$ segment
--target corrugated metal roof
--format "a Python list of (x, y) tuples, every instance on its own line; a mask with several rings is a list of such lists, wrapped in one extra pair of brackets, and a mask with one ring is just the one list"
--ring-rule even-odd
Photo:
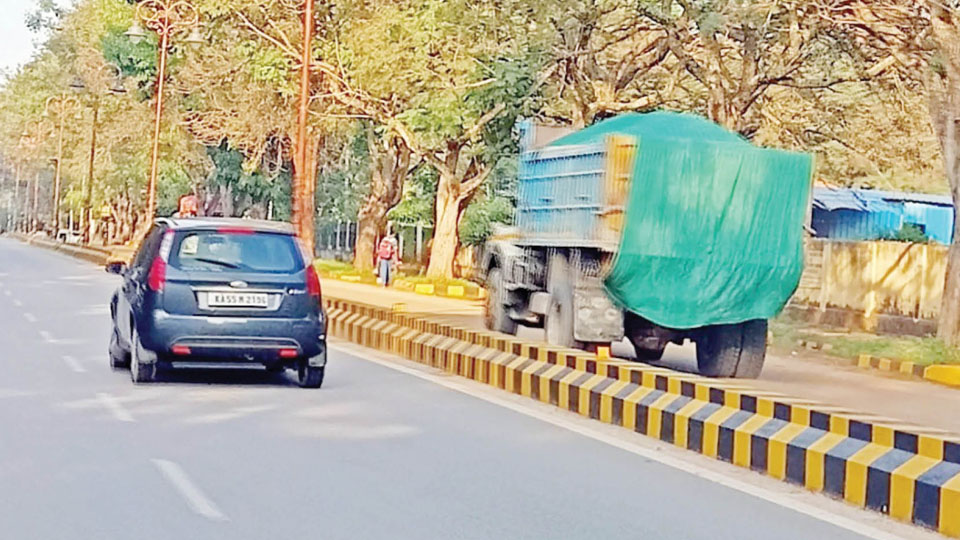
[(877, 195), (888, 201), (925, 203), (940, 206), (953, 206), (953, 201), (951, 196), (947, 195), (943, 195), (920, 193), (901, 192), (878, 190), (859, 190), (860, 193), (869, 193)]
[(818, 188), (813, 189), (813, 207), (829, 211), (840, 210), (852, 210), (866, 212), (897, 212), (899, 207), (887, 201), (875, 192), (847, 189)]

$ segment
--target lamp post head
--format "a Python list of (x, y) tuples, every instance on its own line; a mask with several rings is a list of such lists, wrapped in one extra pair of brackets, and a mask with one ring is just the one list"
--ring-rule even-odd
[(147, 34), (144, 29), (141, 25), (139, 21), (135, 21), (133, 25), (130, 28), (124, 35), (130, 39), (133, 44), (138, 44), (147, 38)]
[(69, 86), (73, 90), (78, 91), (82, 91), (86, 89), (86, 86), (80, 77), (74, 77)]
[(190, 33), (184, 40), (183, 42), (187, 45), (194, 48), (204, 45), (207, 41), (202, 32), (199, 26), (195, 26)]

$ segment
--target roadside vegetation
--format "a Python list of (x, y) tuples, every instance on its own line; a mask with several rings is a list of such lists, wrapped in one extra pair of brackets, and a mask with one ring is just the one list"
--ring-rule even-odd
[(833, 330), (813, 326), (784, 314), (771, 322), (770, 330), (773, 336), (772, 347), (783, 350), (797, 350), (802, 342), (810, 342), (822, 345), (820, 352), (828, 355), (856, 360), (860, 355), (869, 355), (880, 358), (911, 361), (921, 365), (948, 364), (960, 364), (960, 350), (947, 346), (942, 340), (932, 337), (892, 336), (884, 336), (860, 332)]

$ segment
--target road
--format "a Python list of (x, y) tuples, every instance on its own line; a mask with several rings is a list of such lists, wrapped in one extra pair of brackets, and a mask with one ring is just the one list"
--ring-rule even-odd
[[(127, 373), (110, 371), (105, 353), (109, 327), (107, 303), (116, 279), (89, 265), (0, 237), (0, 513), (0, 536), (10, 540), (77, 539), (457, 538), (517, 538), (852, 539), (873, 528), (841, 527), (816, 512), (801, 513), (779, 501), (658, 460), (675, 450), (651, 450), (648, 457), (564, 426), (569, 413), (555, 412), (557, 422), (547, 422), (522, 411), (526, 405), (506, 406), (448, 387), (437, 374), (390, 367), (391, 361), (346, 345), (334, 349), (324, 390), (299, 390), (291, 378), (258, 371), (195, 371), (174, 373), (155, 384), (134, 388)], [(846, 511), (854, 522), (879, 523), (886, 531), (915, 530), (792, 488), (786, 496), (823, 501), (825, 515)], [(734, 468), (676, 449), (683, 459), (702, 460), (723, 471)], [(751, 482), (775, 482), (745, 470), (737, 473)], [(644, 438), (624, 432), (630, 446)]]
[[(943, 413), (950, 410), (960, 410), (960, 391), (898, 374), (863, 370), (831, 357), (806, 351), (794, 352), (770, 351), (762, 376), (758, 381), (739, 381), (744, 385), (758, 390), (778, 392), (794, 397), (817, 401), (859, 412), (864, 412), (883, 417), (960, 434), (960, 415)], [(365, 285), (326, 280), (323, 287), (329, 294), (380, 305), (404, 303), (408, 311), (470, 328), (483, 328), (481, 303), (454, 299), (420, 296), (400, 291), (378, 289)], [(670, 345), (658, 366), (689, 372), (696, 372), (695, 347), (689, 343), (682, 347)], [(619, 358), (633, 358), (632, 345), (625, 342), (613, 345), (612, 353)], [(519, 337), (533, 341), (544, 341), (543, 330), (521, 327)]]

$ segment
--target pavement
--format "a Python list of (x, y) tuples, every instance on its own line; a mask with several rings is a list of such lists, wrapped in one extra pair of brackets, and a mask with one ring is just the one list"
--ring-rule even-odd
[[(960, 409), (960, 390), (913, 379), (901, 374), (864, 371), (841, 360), (823, 354), (800, 350), (795, 352), (773, 351), (769, 353), (761, 379), (754, 381), (737, 381), (752, 389), (778, 392), (794, 397), (818, 401), (853, 411), (868, 413), (960, 434), (960, 415), (952, 413)], [(403, 304), (407, 311), (469, 328), (482, 328), (483, 302), (433, 297), (367, 285), (325, 280), (322, 284), (327, 295), (383, 306)], [(670, 345), (658, 366), (689, 372), (696, 372), (695, 346), (689, 343), (683, 346)], [(625, 341), (613, 346), (612, 353), (619, 358), (635, 358), (632, 346)], [(518, 336), (533, 341), (543, 342), (543, 330), (522, 327)]]
[[(594, 422), (522, 400), (504, 401), (496, 390), (481, 390), (425, 369), (346, 344), (335, 344), (325, 387), (317, 392), (298, 389), (290, 375), (270, 375), (263, 371), (192, 370), (167, 374), (159, 383), (133, 387), (126, 372), (110, 370), (106, 354), (110, 323), (107, 305), (118, 280), (91, 265), (0, 237), (0, 503), (0, 537), (14, 540), (75, 539), (458, 538), (682, 538), (686, 539), (931, 538), (935, 535), (776, 482), (681, 450), (663, 447), (624, 430), (595, 431)], [(365, 294), (390, 302), (398, 293), (372, 290)], [(470, 306), (443, 305), (455, 318)], [(344, 290), (325, 283), (328, 294), (343, 294)], [(419, 298), (402, 297), (411, 306), (419, 306)]]

